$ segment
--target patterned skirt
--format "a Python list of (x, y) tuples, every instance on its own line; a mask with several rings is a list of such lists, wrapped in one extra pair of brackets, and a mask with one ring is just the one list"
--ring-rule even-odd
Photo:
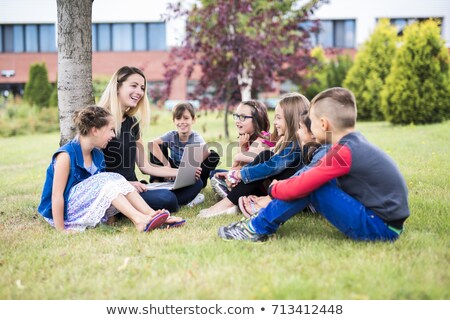
[[(104, 172), (92, 176), (76, 185), (70, 190), (67, 208), (67, 218), (64, 222), (65, 228), (79, 231), (83, 231), (87, 228), (95, 227), (97, 224), (106, 222), (108, 218), (118, 213), (118, 210), (111, 205), (112, 201), (120, 194), (124, 195), (136, 190), (121, 174), (109, 172)], [(47, 222), (54, 226), (53, 219), (46, 218)]]

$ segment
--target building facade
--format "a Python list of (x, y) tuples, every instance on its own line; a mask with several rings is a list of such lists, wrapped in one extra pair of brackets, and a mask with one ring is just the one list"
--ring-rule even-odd
[[(125, 2), (117, 0), (94, 0), (92, 14), (93, 76), (111, 76), (114, 71), (123, 65), (137, 66), (144, 70), (151, 88), (163, 83), (164, 63), (168, 58), (168, 50), (179, 43), (183, 36), (183, 20), (166, 21), (164, 17), (168, 0), (129, 0)], [(14, 94), (21, 94), (28, 79), (28, 75), (31, 64), (45, 61), (51, 82), (55, 82), (57, 75), (57, 9), (55, 0), (0, 0), (0, 91), (8, 90)], [(321, 30), (312, 36), (312, 43), (327, 48), (357, 49), (371, 33), (379, 19), (388, 17), (400, 32), (404, 26), (415, 21), (430, 18), (438, 19), (441, 23), (441, 34), (450, 48), (450, 1), (446, 0), (330, 0), (328, 4), (322, 5), (312, 18), (320, 20)], [(175, 100), (184, 99), (195, 83), (195, 75), (193, 81), (180, 77), (174, 82), (170, 98)]]

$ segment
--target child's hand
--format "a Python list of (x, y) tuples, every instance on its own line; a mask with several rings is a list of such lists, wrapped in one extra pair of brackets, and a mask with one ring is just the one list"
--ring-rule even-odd
[(271, 187), (280, 181), (277, 180), (275, 179), (270, 183), (269, 187)]
[(248, 133), (244, 133), (246, 134), (239, 135), (239, 147), (245, 147), (248, 143), (250, 139), (250, 135)]
[(227, 185), (232, 188), (236, 186), (241, 180), (240, 170), (229, 170), (227, 176)]
[(219, 179), (226, 180), (228, 172), (219, 172), (215, 174), (215, 177)]
[(200, 179), (201, 174), (202, 170), (202, 169), (201, 167), (197, 167), (196, 170), (195, 176), (196, 180)]
[(138, 181), (130, 181), (129, 183), (135, 188), (138, 193), (139, 193), (143, 192), (147, 190), (145, 186), (146, 185)]

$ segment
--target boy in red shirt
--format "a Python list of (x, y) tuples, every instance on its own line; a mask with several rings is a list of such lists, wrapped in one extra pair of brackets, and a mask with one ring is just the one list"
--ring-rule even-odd
[(320, 93), (312, 100), (310, 109), (311, 129), (318, 143), (330, 143), (332, 147), (317, 165), (295, 177), (271, 184), (268, 192), (274, 200), (254, 218), (220, 227), (218, 233), (221, 238), (252, 241), (265, 241), (276, 232), (279, 226), (311, 203), (334, 226), (351, 239), (367, 241), (395, 241), (403, 230), (403, 224), (409, 215), (406, 183), (394, 162), (386, 153), (366, 140), (355, 128), (357, 108), (354, 96), (349, 90), (342, 88), (331, 88)]

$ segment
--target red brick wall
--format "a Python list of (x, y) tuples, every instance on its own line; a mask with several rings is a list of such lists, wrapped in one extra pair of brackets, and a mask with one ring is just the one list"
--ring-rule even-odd
[[(111, 76), (117, 69), (125, 65), (140, 67), (146, 75), (148, 81), (163, 81), (164, 68), (163, 64), (168, 58), (168, 51), (154, 51), (152, 52), (94, 52), (92, 65), (93, 75)], [(29, 69), (32, 64), (39, 62), (45, 62), (48, 72), (50, 81), (55, 83), (57, 76), (57, 53), (2, 53), (0, 56), (0, 70), (15, 70), (15, 75), (9, 78), (3, 77), (0, 78), (0, 83), (26, 83), (28, 80)], [(181, 76), (174, 81), (170, 98), (171, 99), (181, 100), (186, 98), (186, 79)], [(197, 72), (194, 76), (199, 77)]]

